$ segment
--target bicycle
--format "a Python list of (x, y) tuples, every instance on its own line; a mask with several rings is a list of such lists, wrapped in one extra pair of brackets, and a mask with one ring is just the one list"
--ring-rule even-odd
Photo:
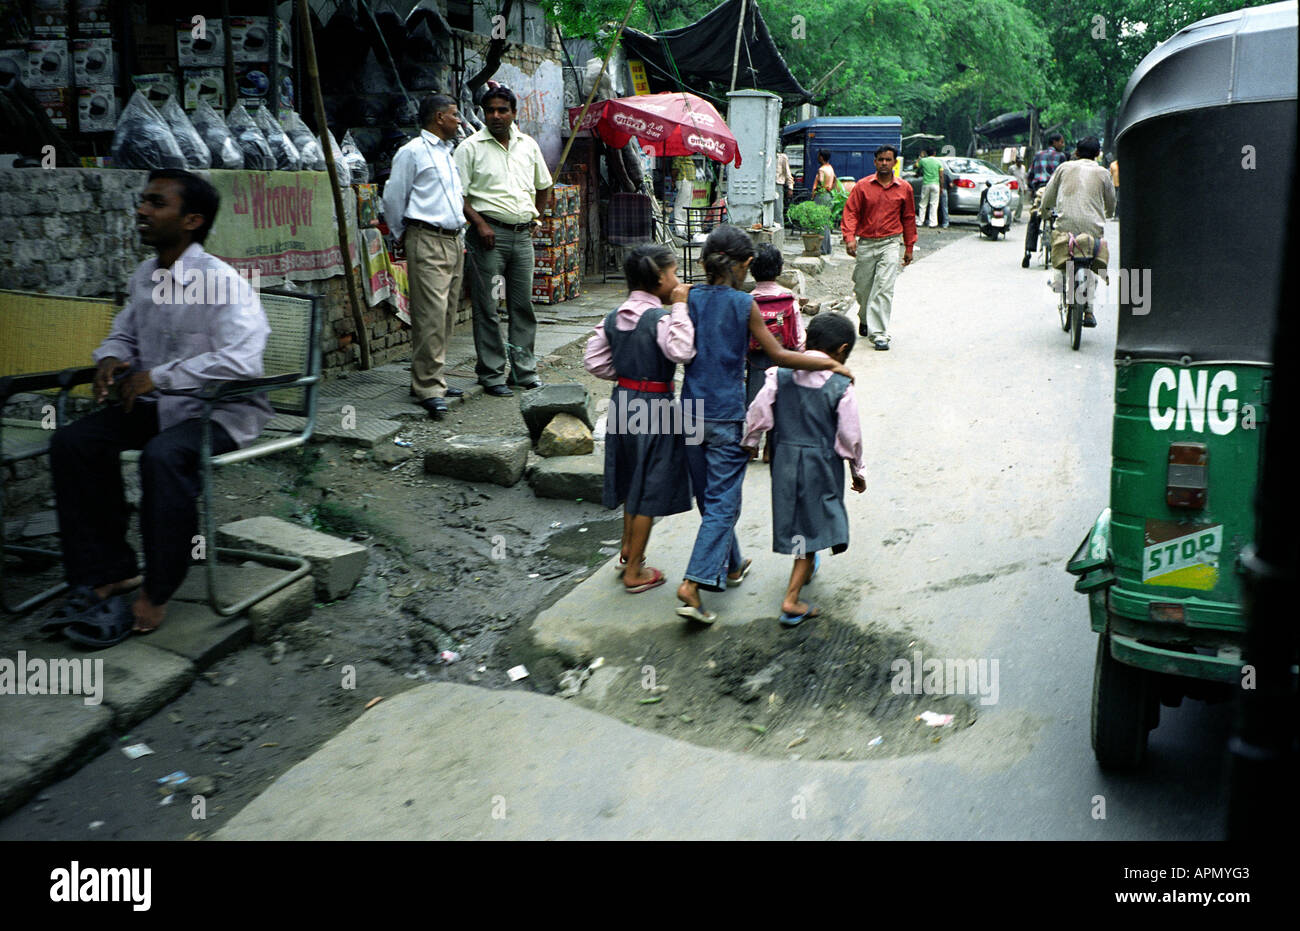
[(1062, 280), (1058, 300), (1058, 312), (1063, 331), (1069, 334), (1071, 349), (1076, 351), (1080, 348), (1084, 316), (1090, 312), (1091, 298), (1094, 292), (1096, 277), (1092, 267), (1101, 246), (1101, 239), (1094, 240), (1093, 255), (1075, 255), (1075, 238), (1072, 234), (1069, 239), (1065, 261), (1062, 270)]

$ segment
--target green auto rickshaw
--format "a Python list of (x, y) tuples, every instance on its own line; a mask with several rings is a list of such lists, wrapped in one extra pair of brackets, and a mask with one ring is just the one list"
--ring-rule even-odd
[(1241, 660), (1244, 632), (1239, 556), (1253, 538), (1255, 493), (1268, 421), (1272, 345), (1296, 140), (1297, 4), (1292, 0), (1205, 19), (1182, 30), (1145, 57), (1127, 84), (1118, 123), (1117, 148), (1126, 183), (1120, 207), (1120, 278), (1110, 502), (1068, 564), (1077, 591), (1087, 593), (1092, 627), (1099, 635), (1092, 701), (1092, 741), (1097, 761), (1105, 769), (1134, 770), (1145, 758), (1148, 732), (1158, 724), (1160, 705), (1178, 706), (1184, 696), (1207, 700), (1229, 698), (1251, 673)]

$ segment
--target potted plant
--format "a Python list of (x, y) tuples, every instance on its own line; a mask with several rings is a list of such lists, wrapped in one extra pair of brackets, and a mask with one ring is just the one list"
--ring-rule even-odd
[(805, 256), (820, 256), (821, 245), (825, 233), (831, 228), (833, 212), (831, 207), (810, 200), (799, 203), (789, 208), (788, 214), (791, 221), (801, 229)]

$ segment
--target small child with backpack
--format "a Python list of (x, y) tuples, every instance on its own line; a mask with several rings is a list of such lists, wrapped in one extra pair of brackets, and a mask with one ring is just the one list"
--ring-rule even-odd
[[(772, 244), (764, 244), (758, 247), (750, 272), (756, 283), (751, 295), (759, 307), (766, 327), (783, 349), (802, 352), (805, 348), (805, 331), (796, 296), (775, 281), (784, 268), (782, 252)], [(756, 338), (751, 337), (747, 361), (747, 406), (753, 402), (764, 382), (766, 370), (774, 364), (760, 346)], [(770, 435), (764, 443), (763, 462), (770, 462), (772, 441)]]
[[(800, 600), (801, 591), (817, 570), (820, 550), (829, 549), (837, 555), (848, 548), (849, 528), (844, 499), (844, 471), (841, 460), (848, 460), (854, 492), (865, 491), (862, 439), (855, 393), (848, 377), (827, 370), (805, 371), (770, 366), (763, 386), (748, 410), (744, 446), (754, 452), (760, 432), (773, 428), (778, 436), (770, 467), (774, 552), (796, 555), (780, 618), (783, 626), (794, 626), (819, 613), (817, 607)], [(836, 313), (815, 316), (807, 329), (807, 354), (845, 363), (857, 338), (852, 321)]]

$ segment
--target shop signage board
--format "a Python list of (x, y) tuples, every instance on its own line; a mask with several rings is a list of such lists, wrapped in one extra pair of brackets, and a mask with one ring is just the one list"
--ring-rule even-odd
[[(221, 208), (204, 248), (242, 272), (257, 270), (263, 286), (279, 284), (287, 280), (316, 280), (343, 274), (344, 270), (328, 174), (315, 171), (284, 172), (212, 170), (207, 174), (221, 197)], [(352, 267), (358, 266), (355, 198), (346, 195), (343, 200), (349, 237)]]

